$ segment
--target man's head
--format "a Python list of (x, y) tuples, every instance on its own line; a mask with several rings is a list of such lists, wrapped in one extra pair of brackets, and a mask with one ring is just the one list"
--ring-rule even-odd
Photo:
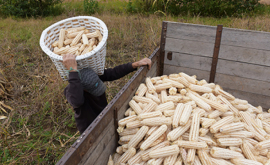
[(105, 84), (101, 81), (98, 75), (90, 68), (85, 68), (81, 70), (80, 69), (81, 79), (81, 83), (83, 86), (84, 90), (91, 94), (95, 96), (99, 96), (103, 94), (105, 92), (106, 88)]

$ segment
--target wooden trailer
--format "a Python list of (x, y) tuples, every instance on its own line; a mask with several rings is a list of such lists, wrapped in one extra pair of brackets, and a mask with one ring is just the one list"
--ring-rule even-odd
[(197, 79), (204, 79), (219, 84), (227, 91), (236, 97), (247, 100), (254, 106), (260, 105), (265, 109), (270, 108), (270, 33), (255, 31), (224, 28), (220, 25), (216, 27), (212, 26), (197, 25), (171, 22), (163, 22), (160, 47), (155, 50), (150, 57), (152, 60), (152, 67), (150, 71), (145, 67), (141, 67), (128, 82), (119, 92), (96, 119), (76, 141), (59, 161), (57, 164), (62, 165), (66, 164), (71, 165), (79, 164), (96, 165), (106, 165), (110, 154), (114, 154), (118, 143), (118, 134), (116, 130), (118, 126), (118, 120), (124, 117), (124, 113), (129, 107), (128, 102), (132, 99), (139, 84), (144, 81), (146, 77), (151, 77), (175, 73), (184, 72), (190, 75), (197, 75)]

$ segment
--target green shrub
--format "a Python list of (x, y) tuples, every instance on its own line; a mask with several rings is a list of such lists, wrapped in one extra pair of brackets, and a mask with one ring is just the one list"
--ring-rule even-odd
[(207, 16), (221, 17), (226, 16), (242, 16), (240, 15), (251, 13), (257, 10), (260, 5), (257, 0), (134, 0), (132, 4), (130, 4), (129, 8), (141, 8), (137, 11), (149, 12), (153, 13), (158, 12), (175, 15), (184, 14)]
[(84, 0), (84, 11), (89, 14), (93, 14), (99, 10), (98, 2), (95, 0)]
[(60, 5), (58, 5), (62, 3), (62, 0), (0, 0), (0, 11), (3, 15), (8, 16), (13, 15), (11, 16), (24, 17), (29, 17), (33, 16), (35, 17), (40, 16), (57, 15), (61, 14), (62, 10)]

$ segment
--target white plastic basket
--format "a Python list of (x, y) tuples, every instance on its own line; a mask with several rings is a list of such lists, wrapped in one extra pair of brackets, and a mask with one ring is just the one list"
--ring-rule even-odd
[(51, 46), (53, 42), (59, 39), (59, 33), (62, 28), (67, 29), (67, 28), (82, 27), (86, 27), (90, 32), (94, 32), (98, 28), (103, 36), (102, 40), (95, 49), (88, 53), (83, 55), (77, 56), (76, 59), (78, 66), (78, 70), (89, 67), (93, 69), (98, 75), (102, 75), (104, 72), (106, 52), (106, 47), (108, 35), (108, 31), (107, 27), (104, 22), (97, 18), (89, 16), (77, 16), (60, 21), (50, 26), (43, 31), (40, 40), (40, 45), (42, 49), (51, 59), (55, 65), (61, 76), (63, 80), (68, 80), (68, 71), (61, 62), (63, 61), (62, 57), (52, 52), (53, 50), (52, 46)]

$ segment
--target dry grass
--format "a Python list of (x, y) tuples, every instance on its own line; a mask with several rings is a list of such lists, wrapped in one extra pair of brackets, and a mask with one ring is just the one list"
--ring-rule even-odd
[[(72, 107), (67, 103), (63, 94), (63, 90), (68, 82), (63, 82), (50, 59), (42, 51), (39, 46), (39, 38), (43, 30), (50, 25), (67, 17), (76, 16), (76, 12), (70, 12), (54, 18), (50, 17), (39, 19), (16, 19), (8, 18), (4, 19), (0, 18), (0, 52), (1, 56), (0, 63), (0, 99), (7, 105), (11, 106), (14, 110), (3, 107), (7, 113), (1, 111), (0, 116), (4, 115), (9, 118), (1, 120), (0, 139), (0, 163), (5, 164), (55, 164), (70, 146), (78, 136), (74, 121)], [(159, 17), (154, 15), (144, 16), (139, 14), (133, 15), (120, 15), (109, 13), (92, 15), (99, 18), (105, 22), (109, 30), (109, 34), (107, 50), (106, 67), (112, 67), (123, 63), (135, 61), (145, 57), (149, 56), (154, 49), (159, 46), (161, 27), (163, 20), (198, 24), (213, 25), (222, 24), (227, 27), (255, 30), (270, 31), (270, 19), (269, 15), (246, 18), (224, 18), (220, 19), (212, 18), (190, 17)], [(130, 74), (119, 80), (107, 83), (107, 96), (109, 102), (121, 87), (128, 81), (132, 74)]]
[(259, 2), (262, 4), (270, 5), (270, 0), (260, 0)]

